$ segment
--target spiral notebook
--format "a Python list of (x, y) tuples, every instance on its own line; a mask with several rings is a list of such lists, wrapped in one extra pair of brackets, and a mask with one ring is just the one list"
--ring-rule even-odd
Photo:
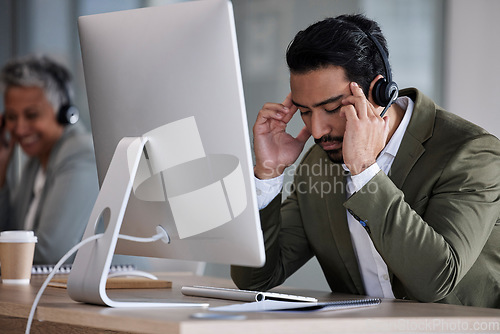
[[(32, 274), (36, 275), (37, 274), (47, 274), (51, 273), (55, 265), (33, 265), (32, 270)], [(110, 273), (118, 272), (123, 271), (132, 271), (136, 269), (134, 265), (129, 264), (126, 264), (122, 265), (112, 265), (110, 268)], [(58, 270), (55, 274), (67, 274), (71, 271), (72, 265), (70, 264), (63, 264)]]
[(329, 302), (325, 302), (317, 303), (314, 305), (305, 305), (301, 307), (289, 308), (275, 310), (278, 311), (282, 310), (295, 311), (307, 311), (330, 310), (335, 310), (355, 308), (380, 305), (378, 304), (382, 303), (380, 298), (368, 298), (364, 299), (354, 299), (344, 300)]

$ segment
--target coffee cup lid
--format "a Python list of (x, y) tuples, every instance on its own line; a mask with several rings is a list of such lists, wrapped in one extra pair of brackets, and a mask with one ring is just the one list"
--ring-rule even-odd
[(24, 231), (18, 230), (20, 231), (4, 231), (0, 233), (0, 242), (18, 243), (31, 242), (37, 242), (37, 237), (35, 236), (33, 231)]

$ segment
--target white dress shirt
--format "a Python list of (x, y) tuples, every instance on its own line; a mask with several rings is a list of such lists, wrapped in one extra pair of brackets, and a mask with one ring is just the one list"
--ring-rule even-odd
[[(348, 224), (354, 249), (358, 262), (366, 293), (368, 296), (388, 298), (394, 298), (388, 272), (387, 266), (382, 258), (375, 248), (371, 240), (364, 227), (347, 211)], [(374, 164), (358, 175), (352, 176), (347, 176), (347, 198), (355, 192), (359, 190), (367, 183), (381, 170), (385, 173), (388, 174), (401, 143), (402, 139), (410, 120), (413, 111), (414, 105), (413, 101), (407, 97), (400, 97), (394, 102), (405, 111), (404, 117), (388, 143), (379, 155)], [(283, 184), (283, 174), (273, 179), (263, 180), (255, 178), (257, 193), (257, 198), (259, 209), (265, 208), (279, 193)], [(343, 168), (348, 171), (347, 167), (343, 164)]]

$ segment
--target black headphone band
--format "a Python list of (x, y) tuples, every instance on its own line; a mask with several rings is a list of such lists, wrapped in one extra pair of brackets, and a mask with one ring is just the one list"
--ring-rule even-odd
[(386, 76), (385, 79), (381, 79), (376, 82), (373, 88), (372, 92), (372, 96), (375, 102), (376, 103), (381, 106), (386, 106), (380, 115), (382, 118), (388, 109), (398, 96), (398, 87), (396, 83), (392, 81), (392, 76), (390, 67), (387, 55), (380, 42), (370, 33), (361, 29), (360, 29), (375, 45), (383, 61), (383, 64)]
[(390, 106), (396, 99), (398, 95), (398, 87), (396, 83), (392, 81), (392, 74), (388, 59), (388, 56), (381, 44), (370, 32), (363, 29), (353, 22), (344, 20), (344, 19), (339, 17), (336, 19), (361, 32), (370, 39), (370, 40), (375, 46), (382, 60), (385, 73), (385, 77), (377, 81), (374, 85), (372, 91), (372, 95), (374, 102), (380, 106), (385, 106), (384, 110), (381, 114), (382, 117)]
[(362, 30), (367, 36), (375, 45), (376, 46), (383, 61), (383, 64), (386, 75), (386, 79), (388, 82), (392, 82), (392, 78), (391, 71), (388, 59), (386, 53), (383, 48), (379, 41), (370, 33), (366, 31)]

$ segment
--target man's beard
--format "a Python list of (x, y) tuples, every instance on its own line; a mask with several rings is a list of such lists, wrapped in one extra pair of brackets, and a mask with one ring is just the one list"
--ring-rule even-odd
[[(334, 163), (344, 163), (342, 149), (337, 149), (333, 150), (325, 150), (330, 160)], [(321, 146), (321, 143), (326, 143), (335, 141), (343, 143), (343, 137), (334, 137), (327, 135), (318, 139), (314, 139), (315, 143)]]

